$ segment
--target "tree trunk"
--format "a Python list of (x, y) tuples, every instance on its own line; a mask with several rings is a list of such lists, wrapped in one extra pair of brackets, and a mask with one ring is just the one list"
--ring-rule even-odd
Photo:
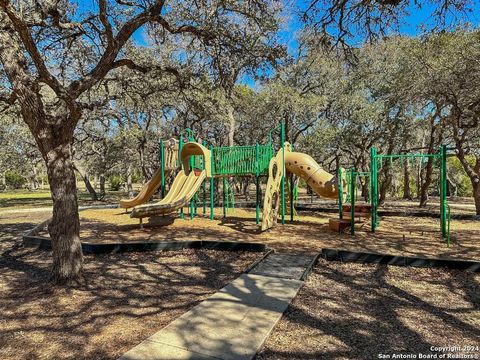
[(472, 181), (473, 190), (473, 194), (476, 211), (476, 215), (480, 215), (480, 182), (474, 182)]
[(379, 205), (383, 205), (385, 203), (387, 195), (387, 191), (390, 186), (392, 182), (392, 175), (390, 169), (391, 167), (389, 163), (386, 163), (383, 168), (384, 179), (381, 183), (379, 191), (379, 202), (378, 200)]
[(55, 147), (46, 154), (46, 159), (47, 171), (53, 202), (53, 213), (52, 220), (48, 226), (48, 230), (52, 241), (53, 258), (52, 275), (52, 280), (58, 284), (66, 284), (77, 283), (83, 279), (81, 274), (83, 262), (82, 250), (80, 241), (79, 230), (80, 226), (79, 221), (77, 192), (72, 155), (71, 144), (62, 144)]
[(88, 172), (84, 171), (83, 170), (80, 166), (76, 165), (75, 164), (75, 168), (81, 177), (84, 183), (86, 188), (90, 195), (92, 201), (97, 201), (98, 197), (97, 193), (91, 183), (89, 179), (89, 175)]
[[(434, 162), (432, 157), (428, 157), (427, 165), (424, 171), (424, 175), (422, 185), (420, 191), (420, 199), (419, 206), (424, 208), (427, 204), (428, 200), (428, 190), (431, 184), (432, 180), (433, 168)], [(433, 116), (430, 120), (430, 132), (428, 146), (428, 154), (433, 154), (434, 150), (437, 139), (436, 138), (436, 131), (438, 127), (435, 123), (435, 119)], [(442, 139), (442, 132), (440, 131), (438, 138), (438, 142), (441, 143)]]
[(234, 144), (235, 124), (234, 109), (232, 105), (229, 105), (228, 108), (227, 114), (229, 123), (228, 136), (228, 146), (233, 146)]
[(477, 215), (480, 215), (480, 157), (476, 157), (474, 166), (472, 167), (468, 162), (464, 151), (461, 143), (457, 142), (457, 151), (458, 149), (457, 157), (460, 161), (471, 182), (472, 186), (474, 201)]
[(0, 181), (0, 190), (5, 190), (6, 188), (6, 180), (5, 171), (3, 171), (1, 172)]
[(31, 186), (32, 190), (37, 190), (40, 188), (40, 184), (38, 180), (38, 173), (37, 169), (36, 164), (32, 164), (32, 171), (31, 182)]
[(247, 202), (250, 201), (250, 195), (249, 190), (250, 178), (246, 177), (245, 177), (243, 181), (242, 187), (243, 186), (242, 192)]
[(106, 178), (104, 174), (101, 174), (99, 177), (99, 182), (100, 186), (99, 187), (102, 200), (104, 198), (106, 193), (105, 188), (105, 186)]
[(432, 181), (433, 167), (433, 158), (429, 157), (428, 160), (424, 173), (424, 177), (420, 192), (420, 201), (419, 206), (424, 208), (427, 204), (428, 200), (428, 191)]
[(403, 199), (412, 200), (412, 197), (410, 183), (410, 172), (411, 174), (409, 161), (408, 159), (404, 159), (404, 170), (403, 189)]
[(127, 187), (128, 195), (129, 198), (133, 198), (134, 194), (133, 192), (132, 179), (132, 169), (131, 165), (128, 165), (127, 170), (126, 183)]
[(447, 179), (446, 177), (447, 183), (447, 196), (457, 196), (458, 188), (454, 181), (453, 182), (449, 176), (448, 177), (448, 172), (447, 174)]

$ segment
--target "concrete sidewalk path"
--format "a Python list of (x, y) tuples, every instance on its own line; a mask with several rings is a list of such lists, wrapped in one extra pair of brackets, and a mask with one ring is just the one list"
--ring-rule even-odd
[[(123, 355), (120, 360), (159, 359), (171, 360), (180, 359), (218, 359), (229, 360), (252, 359), (301, 287), (304, 282), (299, 279), (303, 273), (298, 268), (306, 269), (301, 264), (310, 263), (311, 259), (298, 262), (296, 257), (292, 264), (294, 271), (287, 271), (288, 276), (275, 277), (256, 273), (268, 272), (269, 267), (262, 264), (268, 261), (273, 264), (283, 265), (284, 269), (288, 269), (289, 258), (279, 254), (272, 254), (254, 268), (250, 274), (244, 274), (206, 300), (175, 320), (164, 328)], [(273, 273), (280, 275), (285, 275), (276, 269)], [(299, 278), (290, 278), (293, 273)]]

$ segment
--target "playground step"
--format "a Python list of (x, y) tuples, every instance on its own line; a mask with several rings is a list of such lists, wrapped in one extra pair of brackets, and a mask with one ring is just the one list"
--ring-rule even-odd
[(272, 253), (253, 268), (250, 273), (244, 274), (210, 297), (123, 355), (119, 360), (162, 359), (174, 360), (179, 359), (200, 359), (247, 360), (252, 359), (301, 287), (303, 283), (303, 279), (313, 263), (315, 257), (300, 255)]

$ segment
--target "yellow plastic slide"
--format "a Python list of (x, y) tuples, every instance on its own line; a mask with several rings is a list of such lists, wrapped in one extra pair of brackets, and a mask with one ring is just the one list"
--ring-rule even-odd
[[(141, 204), (148, 202), (150, 199), (160, 186), (162, 181), (162, 173), (160, 168), (154, 174), (152, 178), (148, 182), (144, 184), (141, 190), (134, 198), (130, 199), (124, 199), (120, 200), (120, 206), (126, 209), (133, 208)], [(173, 169), (165, 169), (165, 175), (166, 179), (172, 174)]]
[[(133, 199), (124, 199), (120, 200), (120, 207), (128, 209), (148, 202), (160, 186), (162, 181), (162, 173), (160, 167), (154, 174), (152, 178), (148, 182), (144, 184), (140, 192)], [(164, 166), (165, 180), (170, 177), (177, 167), (178, 141), (172, 138), (165, 142), (164, 153), (164, 159), (165, 161)]]
[[(266, 230), (274, 226), (277, 221), (278, 210), (280, 206), (280, 201), (281, 177), (283, 173), (282, 164), (283, 155), (284, 157), (286, 173), (292, 173), (305, 180), (315, 193), (322, 197), (336, 199), (339, 194), (338, 179), (333, 175), (323, 170), (319, 164), (310, 156), (306, 154), (298, 152), (292, 152), (290, 143), (286, 142), (284, 154), (280, 149), (275, 158), (270, 161), (269, 177), (264, 200), (264, 204), (262, 214), (262, 231)], [(346, 193), (346, 182), (343, 182), (344, 190)]]
[(339, 196), (338, 180), (335, 176), (323, 170), (321, 166), (310, 156), (305, 153), (285, 151), (285, 167), (287, 171), (296, 175), (305, 180), (315, 193), (322, 197), (335, 199)]
[(177, 175), (167, 195), (159, 202), (151, 204), (146, 204), (135, 207), (131, 212), (130, 217), (135, 218), (142, 218), (171, 213), (183, 207), (187, 206), (189, 202), (199, 189), (206, 177), (206, 171), (204, 170), (198, 175), (193, 171), (187, 176), (182, 169)]
[[(199, 189), (201, 185), (206, 178), (211, 176), (211, 159), (210, 150), (200, 144), (193, 142), (188, 142), (183, 146), (180, 158), (185, 170), (180, 171), (175, 178), (169, 191), (165, 198), (156, 203), (137, 206), (132, 210), (130, 217), (135, 218), (142, 218), (171, 213), (187, 205)], [(189, 160), (192, 155), (203, 155), (204, 158), (205, 170), (200, 171), (196, 170), (190, 170)]]

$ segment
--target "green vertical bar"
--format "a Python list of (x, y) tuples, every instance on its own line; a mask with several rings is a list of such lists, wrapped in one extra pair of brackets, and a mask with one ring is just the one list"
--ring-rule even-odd
[(294, 188), (293, 173), (291, 173), (290, 176), (290, 219), (293, 223), (294, 219)]
[(284, 144), (285, 140), (285, 127), (284, 122), (281, 122), (281, 134), (280, 138), (282, 149), (282, 166), (283, 168), (281, 182), (281, 216), (282, 224), (285, 224), (285, 148)]
[(447, 219), (446, 213), (447, 211), (447, 200), (446, 196), (447, 190), (447, 167), (446, 146), (442, 144), (440, 151), (440, 211), (441, 229), (442, 237), (446, 239), (447, 235), (446, 221)]
[(376, 225), (376, 205), (377, 197), (376, 199), (377, 170), (376, 166), (377, 162), (376, 155), (376, 150), (373, 146), (370, 151), (370, 162), (371, 160), (370, 169), (371, 172), (370, 177), (370, 191), (371, 213), (371, 231), (375, 233)]
[(340, 166), (337, 171), (339, 191), (338, 190), (339, 196), (339, 219), (343, 219), (343, 192), (342, 173), (342, 169)]
[(256, 186), (256, 224), (258, 225), (260, 221), (260, 206), (259, 201), (260, 197), (259, 190), (260, 190), (259, 183), (260, 168), (259, 159), (259, 147), (258, 143), (256, 143), (255, 148), (255, 166)]
[[(206, 181), (204, 181), (202, 186), (203, 188), (203, 200), (202, 198), (203, 206), (203, 214), (207, 213), (206, 212)], [(203, 163), (202, 161), (203, 166), (202, 167), (204, 171), (206, 168), (206, 160), (207, 159), (203, 158)], [(205, 146), (207, 145), (205, 139), (203, 142), (203, 146), (207, 147)]]
[(210, 188), (210, 219), (213, 220), (214, 218), (214, 169), (214, 154), (215, 154), (213, 146), (210, 146), (211, 156), (211, 169)]
[[(181, 154), (183, 146), (183, 135), (181, 135), (179, 141), (179, 154), (178, 158), (180, 163), (180, 166), (184, 166), (182, 164), (181, 158)], [(180, 210), (180, 218), (183, 219), (184, 219), (184, 215), (183, 206), (182, 207)]]
[(160, 140), (160, 152), (161, 172), (161, 197), (164, 198), (165, 194), (165, 160), (164, 147), (163, 140)]
[(226, 179), (227, 178), (223, 177), (223, 203), (222, 201), (223, 209), (223, 216), (225, 219), (226, 215)]
[(351, 194), (351, 215), (350, 213), (351, 219), (351, 235), (355, 235), (355, 199), (356, 179), (356, 173), (355, 168), (351, 168), (351, 189), (350, 187)]

